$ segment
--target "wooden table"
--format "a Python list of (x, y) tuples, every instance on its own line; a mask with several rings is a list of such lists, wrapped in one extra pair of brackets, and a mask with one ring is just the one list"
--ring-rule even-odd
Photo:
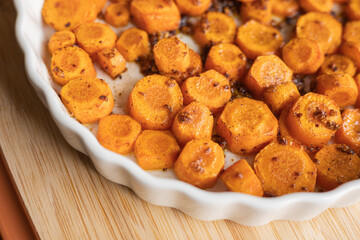
[[(42, 239), (242, 239), (279, 238), (286, 239), (360, 239), (360, 203), (346, 208), (329, 210), (312, 220), (300, 222), (278, 221), (259, 227), (248, 227), (226, 220), (207, 222), (199, 221), (185, 215), (176, 209), (153, 206), (138, 198), (130, 189), (106, 180), (96, 172), (89, 158), (71, 148), (64, 140), (47, 111), (35, 94), (24, 72), (23, 55), (16, 42), (14, 35), (14, 25), (16, 14), (11, 0), (0, 0), (0, 141), (3, 157), (38, 235)], [(0, 212), (0, 226), (6, 226), (5, 222), (10, 219), (2, 219), (3, 212)], [(15, 232), (1, 230), (4, 238)], [(5, 204), (5, 195), (0, 192), (0, 204)]]

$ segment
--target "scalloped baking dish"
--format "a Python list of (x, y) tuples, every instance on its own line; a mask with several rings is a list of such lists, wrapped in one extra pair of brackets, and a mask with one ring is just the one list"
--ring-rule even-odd
[[(49, 61), (49, 57), (46, 49), (50, 28), (44, 25), (41, 15), (43, 0), (26, 1), (22, 0), (14, 0), (18, 13), (16, 28), (17, 39), (25, 54), (25, 63), (28, 77), (37, 94), (50, 113), (65, 139), (74, 148), (90, 157), (97, 171), (107, 179), (130, 188), (142, 199), (156, 205), (176, 208), (192, 217), (203, 220), (229, 219), (244, 225), (253, 226), (266, 224), (271, 221), (282, 219), (287, 220), (304, 220), (312, 218), (329, 208), (348, 206), (360, 201), (360, 179), (349, 182), (329, 192), (295, 193), (273, 198), (262, 198), (239, 193), (227, 192), (222, 192), (217, 189), (212, 189), (208, 191), (202, 190), (180, 181), (173, 177), (171, 173), (148, 172), (141, 169), (134, 161), (133, 156), (122, 156), (107, 150), (100, 145), (94, 135), (97, 126), (84, 126), (69, 115), (58, 96), (59, 87), (53, 83), (46, 66)], [(135, 83), (138, 79), (131, 73), (138, 70), (137, 66), (131, 66), (126, 74)], [(125, 91), (133, 88), (131, 83), (119, 83)], [(122, 96), (122, 92), (116, 92), (121, 105), (126, 97)]]

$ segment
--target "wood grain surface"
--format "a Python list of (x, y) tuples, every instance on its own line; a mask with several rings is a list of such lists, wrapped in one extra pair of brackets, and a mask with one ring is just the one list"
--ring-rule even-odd
[(64, 140), (44, 107), (35, 94), (24, 72), (23, 55), (16, 42), (14, 35), (14, 25), (16, 14), (11, 0), (0, 0), (0, 144), (12, 175), (40, 238), (45, 239), (360, 239), (360, 203), (346, 208), (328, 210), (314, 219), (301, 222), (278, 221), (259, 227), (246, 227), (228, 220), (223, 220), (208, 222), (200, 221), (187, 216), (176, 209), (154, 206), (138, 198), (130, 189), (106, 180), (97, 173), (88, 157), (72, 149)]

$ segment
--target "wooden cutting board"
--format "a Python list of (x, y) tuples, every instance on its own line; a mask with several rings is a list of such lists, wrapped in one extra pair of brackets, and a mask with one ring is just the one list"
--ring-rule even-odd
[[(16, 42), (14, 35), (14, 25), (16, 14), (11, 0), (0, 0), (0, 145), (10, 172), (37, 232), (41, 239), (258, 239), (262, 238), (283, 239), (360, 239), (360, 203), (346, 208), (329, 210), (312, 220), (300, 222), (278, 221), (259, 227), (248, 227), (226, 220), (207, 222), (200, 221), (187, 216), (175, 209), (150, 205), (137, 197), (130, 189), (106, 180), (96, 172), (89, 158), (71, 148), (64, 140), (44, 107), (35, 94), (24, 72), (23, 55)], [(0, 218), (0, 222), (9, 220)], [(0, 199), (5, 196), (0, 194)]]

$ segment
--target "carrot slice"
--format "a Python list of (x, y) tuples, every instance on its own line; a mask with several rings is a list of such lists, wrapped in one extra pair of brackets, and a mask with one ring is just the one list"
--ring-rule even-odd
[[(356, 84), (358, 88), (359, 91), (360, 87), (360, 74), (358, 74), (354, 79)], [(356, 107), (360, 107), (360, 93), (359, 95), (356, 103)]]
[(285, 45), (282, 50), (282, 54), (284, 62), (292, 69), (294, 73), (303, 74), (312, 74), (316, 72), (320, 68), (324, 61), (324, 55), (320, 46), (318, 43), (310, 39), (302, 38), (293, 38), (290, 42)]
[(196, 26), (194, 32), (194, 38), (202, 47), (209, 46), (220, 43), (230, 43), (234, 42), (236, 31), (236, 24), (234, 19), (222, 13), (216, 12), (209, 12), (204, 14), (201, 19)]
[(335, 188), (343, 183), (356, 179), (360, 178), (360, 159), (350, 147), (344, 144), (331, 144), (333, 145), (328, 145), (321, 149), (315, 156), (314, 162), (316, 163), (317, 171), (318, 169), (317, 183), (322, 189), (326, 190), (330, 190)]
[(140, 167), (146, 170), (153, 170), (173, 168), (175, 160), (176, 160), (180, 152), (180, 148), (173, 134), (169, 131), (164, 131), (144, 130), (139, 136), (136, 141), (134, 150), (137, 162)]
[(175, 173), (179, 179), (200, 188), (204, 189), (212, 187), (216, 182), (224, 166), (224, 154), (222, 148), (216, 143), (210, 140), (200, 139), (190, 141), (186, 144), (175, 163), (174, 168)]
[(51, 63), (51, 70), (53, 77), (54, 81), (61, 85), (64, 85), (71, 80), (80, 77), (96, 77), (96, 72), (89, 56), (85, 51), (80, 48), (76, 47), (68, 46), (70, 47), (65, 47), (54, 52), (52, 56)]
[(269, 24), (271, 21), (272, 6), (270, 0), (254, 0), (250, 2), (244, 2), (241, 6), (240, 10), (241, 14), (241, 16), (244, 22), (249, 20), (252, 19), (264, 24)]
[(326, 96), (314, 93), (307, 93), (307, 94), (299, 98), (293, 105), (290, 110), (287, 120), (287, 126), (292, 136), (306, 146), (311, 147), (322, 146), (328, 142), (338, 129), (341, 123), (341, 114), (339, 108), (332, 99)]
[(178, 114), (177, 114), (172, 127), (173, 132), (180, 145), (183, 146), (188, 142), (194, 139), (211, 139), (212, 132), (214, 120), (212, 114), (208, 108), (204, 105), (200, 103), (194, 102), (183, 108)]
[(354, 76), (356, 72), (356, 67), (354, 62), (348, 57), (344, 55), (339, 54), (335, 54), (335, 55), (326, 56), (323, 64), (320, 69), (319, 74), (323, 74), (342, 73), (346, 73), (350, 75), (350, 76)]
[(278, 30), (274, 28), (260, 23), (254, 20), (250, 20), (243, 25), (238, 28), (238, 32), (236, 38), (236, 43), (249, 59), (254, 59), (259, 56), (264, 55), (269, 55), (277, 53), (279, 49), (283, 44), (284, 41), (283, 38)]
[(104, 18), (106, 22), (115, 27), (119, 27), (126, 26), (128, 23), (130, 19), (130, 11), (129, 7), (125, 4), (121, 2), (117, 3), (113, 3), (107, 6), (106, 10), (105, 11)]
[(245, 159), (241, 159), (228, 168), (221, 174), (220, 178), (226, 186), (228, 190), (235, 192), (239, 192), (248, 194), (261, 197), (263, 196), (263, 191), (260, 180), (256, 175), (251, 167)]
[(106, 4), (107, 2), (107, 0), (93, 0), (95, 4), (97, 12), (96, 10), (97, 15), (99, 13), (100, 13)]
[(275, 140), (278, 132), (278, 121), (264, 102), (244, 97), (230, 101), (226, 106), (217, 121), (216, 130), (217, 134), (224, 138), (228, 145), (230, 151), (239, 154), (245, 154), (257, 152), (267, 144), (272, 141)]
[(303, 9), (307, 12), (319, 12), (328, 13), (332, 10), (333, 4), (333, 0), (299, 0), (299, 3), (302, 9)]
[(129, 116), (125, 115), (110, 115), (104, 117), (100, 119), (97, 134), (97, 138), (100, 144), (111, 151), (124, 155), (132, 152), (134, 147), (135, 141), (138, 136), (141, 132), (141, 125), (136, 121)]
[(346, 13), (349, 19), (354, 20), (360, 20), (360, 2), (357, 0), (349, 0), (349, 2), (346, 7)]
[(282, 143), (284, 143), (288, 145), (298, 147), (302, 149), (307, 149), (302, 147), (304, 146), (297, 140), (293, 137), (292, 136), (288, 129), (287, 124), (287, 119), (291, 105), (288, 105), (282, 110), (280, 115), (279, 118), (278, 125), (279, 123), (279, 130), (278, 141)]
[(272, 13), (279, 16), (290, 17), (291, 17), (297, 14), (299, 10), (299, 4), (297, 0), (272, 0)]
[(125, 71), (126, 67), (126, 61), (122, 55), (115, 49), (117, 48), (114, 48), (110, 49), (104, 49), (98, 52), (97, 53), (97, 58), (100, 65), (112, 78), (115, 78)]
[(181, 88), (184, 98), (184, 104), (187, 105), (194, 101), (199, 102), (203, 104), (209, 108), (212, 113), (219, 112), (230, 99), (231, 98), (231, 94), (229, 82), (223, 75), (214, 70), (210, 70), (206, 72), (194, 77), (189, 78), (182, 83)]
[(350, 21), (345, 24), (343, 36), (343, 41), (352, 42), (360, 42), (360, 21)]
[(347, 109), (342, 113), (342, 117), (343, 121), (341, 125), (339, 130), (336, 132), (335, 137), (337, 143), (340, 143), (345, 144), (349, 146), (358, 154), (360, 154), (360, 140), (359, 136), (360, 128), (360, 109)]
[(325, 54), (330, 54), (336, 52), (341, 43), (342, 37), (342, 25), (335, 18), (330, 15), (325, 13), (313, 12), (309, 12), (298, 19), (296, 26), (296, 34), (298, 38), (308, 38), (316, 42), (320, 45), (322, 49)]
[(291, 82), (293, 74), (291, 69), (278, 57), (275, 55), (270, 55), (268, 56), (260, 56), (256, 59), (248, 72), (247, 76), (244, 81), (245, 84), (254, 95), (260, 98), (266, 88), (280, 84), (284, 83)]
[(161, 130), (165, 130), (170, 128), (176, 115), (181, 109), (183, 105), (183, 97), (180, 89), (176, 81), (167, 77), (159, 75), (149, 75), (138, 81), (129, 95), (128, 104), (130, 116), (131, 116), (140, 123), (143, 129)]
[(343, 42), (340, 48), (340, 52), (344, 55), (352, 59), (359, 70), (360, 66), (360, 42)]
[(108, 115), (112, 112), (114, 105), (114, 101), (112, 93), (110, 88), (104, 80), (96, 78), (85, 77), (72, 80), (69, 82), (62, 88), (60, 93), (61, 99), (65, 106), (74, 116), (78, 120), (82, 123), (91, 123), (99, 121), (103, 117)]
[(76, 43), (75, 34), (70, 31), (68, 31), (64, 30), (64, 31), (55, 32), (51, 37), (49, 41), (48, 46), (50, 53), (52, 53), (61, 48), (67, 47), (68, 46), (72, 46)]
[(211, 0), (195, 0), (197, 1), (191, 0), (175, 0), (176, 3), (181, 13), (185, 15), (195, 16), (199, 16), (203, 14), (210, 6), (212, 2)]
[(123, 32), (119, 38), (116, 43), (116, 47), (119, 51), (125, 58), (126, 60), (130, 62), (135, 61), (138, 57), (147, 55), (150, 51), (148, 35), (145, 31), (135, 28), (129, 28)]
[(175, 30), (179, 28), (180, 22), (180, 14), (179, 10), (173, 0), (132, 0), (130, 8), (131, 15), (135, 24), (148, 33), (153, 34), (158, 32), (162, 32)]
[(325, 74), (317, 77), (316, 82), (317, 82), (316, 89), (317, 92), (326, 96), (332, 99), (340, 108), (344, 108), (355, 104), (357, 100), (358, 96), (358, 89), (356, 84), (354, 80), (351, 76), (347, 74), (337, 73), (331, 74)]
[(97, 10), (95, 2), (91, 1), (77, 0), (64, 0), (60, 1), (56, 0), (45, 0), (42, 10), (42, 15), (45, 22), (57, 31), (68, 30), (73, 30), (81, 24), (86, 22), (90, 22), (95, 20), (97, 16)]
[(246, 57), (239, 48), (235, 45), (227, 43), (221, 43), (223, 44), (218, 44), (212, 47), (211, 48), (207, 56), (205, 64), (205, 69), (208, 70), (213, 69), (226, 76), (229, 78), (230, 82), (235, 82), (240, 80), (243, 76), (245, 72), (246, 68)]
[(255, 158), (254, 165), (255, 172), (261, 181), (265, 196), (267, 195), (274, 196), (279, 196), (290, 193), (297, 192), (310, 192), (314, 191), (317, 174), (317, 170), (315, 165), (307, 154), (299, 148), (288, 145), (273, 142), (260, 151)]

